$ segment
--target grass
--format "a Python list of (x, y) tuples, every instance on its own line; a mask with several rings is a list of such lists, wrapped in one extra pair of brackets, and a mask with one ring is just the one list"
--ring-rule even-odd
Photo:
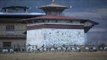
[(0, 60), (107, 60), (107, 52), (50, 52), (48, 53), (21, 53), (7, 54), (0, 54)]

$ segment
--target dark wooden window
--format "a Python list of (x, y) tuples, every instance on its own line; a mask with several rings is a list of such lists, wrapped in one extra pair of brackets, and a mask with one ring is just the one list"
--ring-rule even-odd
[(11, 48), (11, 42), (3, 42), (3, 48)]
[(6, 25), (6, 31), (14, 31), (15, 29), (14, 25)]

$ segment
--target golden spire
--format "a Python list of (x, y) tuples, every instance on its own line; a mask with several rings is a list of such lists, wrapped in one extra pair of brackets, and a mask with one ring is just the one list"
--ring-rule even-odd
[(55, 3), (55, 0), (52, 0), (52, 4)]

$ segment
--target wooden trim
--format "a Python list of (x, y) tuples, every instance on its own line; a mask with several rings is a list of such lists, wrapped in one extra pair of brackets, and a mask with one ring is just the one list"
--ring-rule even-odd
[(27, 30), (39, 29), (44, 28), (49, 28), (62, 29), (84, 29), (84, 26), (82, 25), (68, 25), (56, 24), (43, 24), (39, 25), (27, 26)]
[(1, 39), (5, 40), (9, 40), (12, 39), (10, 40), (17, 39), (26, 39), (26, 37), (0, 37), (0, 41)]

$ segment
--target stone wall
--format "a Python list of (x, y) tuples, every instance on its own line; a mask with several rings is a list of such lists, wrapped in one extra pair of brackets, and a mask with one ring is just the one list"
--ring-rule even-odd
[(36, 45), (38, 48), (43, 46), (43, 45), (47, 47), (54, 45), (60, 46), (64, 44), (65, 45), (84, 45), (85, 44), (85, 40), (84, 36), (85, 38), (84, 31), (83, 29), (36, 29), (34, 30), (28, 30), (27, 33), (27, 40), (26, 45), (29, 45), (29, 47), (27, 47), (27, 48), (31, 47), (29, 48), (32, 48), (32, 46)]

